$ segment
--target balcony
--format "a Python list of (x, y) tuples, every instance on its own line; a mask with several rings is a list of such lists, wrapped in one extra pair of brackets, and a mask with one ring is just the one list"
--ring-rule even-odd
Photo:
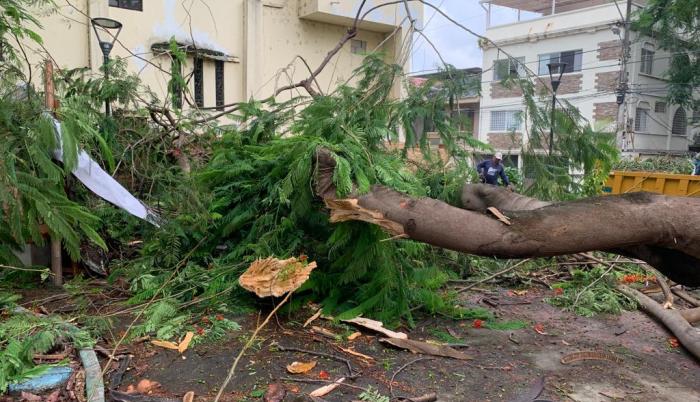
[[(349, 0), (301, 0), (299, 7), (299, 18), (303, 19), (348, 27), (352, 25), (361, 1)], [(404, 5), (400, 3), (382, 7), (373, 11), (359, 24), (359, 28), (364, 30), (387, 33), (392, 31), (406, 18), (406, 11)], [(410, 2), (411, 15), (417, 22), (418, 27), (422, 27), (423, 15), (423, 9), (421, 3)], [(363, 8), (363, 12), (383, 3), (387, 0), (368, 0)]]
[[(487, 20), (487, 31), (486, 36), (497, 42), (518, 39), (536, 40), (542, 37), (555, 36), (559, 33), (569, 33), (573, 30), (584, 31), (598, 29), (602, 26), (614, 24), (622, 20), (621, 13), (625, 12), (622, 2), (618, 7), (613, 0), (481, 0), (481, 6), (486, 10)], [(643, 1), (635, 1), (635, 11)]]

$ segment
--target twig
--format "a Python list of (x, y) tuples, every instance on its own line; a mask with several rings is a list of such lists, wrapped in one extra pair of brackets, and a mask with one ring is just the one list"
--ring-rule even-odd
[(575, 308), (580, 298), (584, 292), (585, 292), (607, 275), (613, 270), (616, 264), (619, 259), (619, 256), (614, 263), (609, 264), (609, 268), (600, 276), (595, 280), (587, 285), (587, 286), (578, 293), (572, 305), (572, 308)]
[(351, 365), (350, 361), (344, 358), (330, 354), (302, 349), (291, 347), (286, 347), (278, 344), (277, 348), (282, 351), (288, 351), (295, 352), (304, 353), (321, 357), (329, 358), (343, 363), (347, 366), (348, 372), (350, 377), (354, 376), (355, 374)]
[(491, 275), (479, 281), (465, 287), (455, 290), (459, 293), (463, 292), (497, 277), (507, 273), (511, 271), (532, 259), (528, 258), (519, 262), (508, 268)]
[(405, 364), (395, 371), (391, 378), (390, 382), (389, 383), (390, 393), (391, 399), (394, 399), (393, 385), (395, 377), (402, 371), (409, 366), (420, 361), (427, 360), (433, 360), (433, 358), (427, 357), (421, 357), (416, 359), (415, 359)]
[(267, 325), (271, 318), (289, 299), (293, 293), (290, 291), (280, 303), (271, 311), (263, 322), (255, 330), (248, 341), (241, 350), (234, 361), (229, 371), (227, 376), (219, 390), (213, 402), (218, 402), (222, 395), (226, 387), (229, 383), (235, 373), (235, 370), (241, 358), (246, 350), (251, 346), (260, 330)]
[(282, 377), (278, 380), (285, 381), (299, 382), (308, 383), (317, 383), (332, 384), (336, 384), (364, 391), (367, 391), (367, 389), (359, 386), (357, 386), (343, 382), (339, 382), (330, 380), (312, 379), (304, 378), (300, 378)]

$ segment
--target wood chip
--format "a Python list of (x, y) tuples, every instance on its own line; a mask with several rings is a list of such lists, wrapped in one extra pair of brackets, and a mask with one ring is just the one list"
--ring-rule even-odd
[(381, 333), (386, 336), (390, 338), (399, 339), (408, 339), (408, 335), (404, 333), (392, 331), (387, 329), (383, 327), (383, 323), (379, 321), (369, 319), (361, 317), (357, 317), (349, 320), (342, 320), (342, 321), (358, 325), (371, 330)]
[(341, 350), (345, 352), (354, 356), (362, 358), (370, 361), (374, 361), (374, 358), (356, 351), (350, 348), (346, 349), (346, 348), (339, 347), (340, 349)]
[(495, 207), (490, 207), (486, 209), (498, 218), (498, 220), (507, 225), (512, 225), (509, 218), (502, 213)]
[(322, 397), (328, 394), (334, 390), (338, 387), (345, 381), (345, 377), (342, 377), (334, 382), (334, 383), (318, 388), (310, 393), (309, 395), (312, 397)]
[(322, 313), (322, 309), (319, 309), (319, 310), (308, 319), (307, 319), (303, 325), (303, 328), (306, 328), (310, 323), (314, 321), (320, 317)]
[(361, 332), (355, 332), (353, 333), (346, 338), (350, 341), (353, 341), (362, 335)]
[(295, 258), (280, 260), (276, 258), (270, 257), (269, 258), (256, 260), (249, 267), (239, 278), (239, 284), (245, 289), (254, 293), (259, 297), (266, 297), (270, 296), (279, 297), (296, 290), (307, 280), (312, 270), (317, 267), (316, 262), (308, 262)]
[(184, 340), (178, 345), (178, 352), (182, 354), (186, 351), (189, 346), (189, 345), (192, 340), (194, 335), (192, 331), (188, 331), (185, 336)]
[(383, 338), (379, 341), (387, 344), (416, 353), (452, 358), (460, 360), (469, 360), (473, 359), (472, 357), (445, 345), (433, 345), (426, 342), (406, 339)]
[(287, 372), (294, 374), (301, 374), (306, 373), (310, 371), (317, 365), (317, 361), (305, 362), (301, 362), (295, 361), (290, 364), (286, 366)]
[(151, 343), (157, 346), (173, 350), (179, 350), (178, 344), (175, 343), (170, 341), (156, 340), (152, 340)]
[(316, 326), (312, 326), (312, 331), (319, 334), (329, 338), (331, 339), (335, 339), (339, 336), (338, 335), (331, 331), (321, 327)]

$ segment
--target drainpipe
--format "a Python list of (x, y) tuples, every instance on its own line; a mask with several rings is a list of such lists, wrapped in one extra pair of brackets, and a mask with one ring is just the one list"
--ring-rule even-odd
[(261, 0), (248, 0), (244, 2), (244, 46), (243, 69), (243, 101), (250, 99), (259, 88), (262, 65), (263, 29), (263, 4)]
[[(92, 26), (88, 20), (86, 26), (88, 41), (88, 49), (86, 49), (88, 53), (88, 65), (94, 73), (99, 72), (101, 66), (103, 61), (103, 55), (97, 39), (92, 30)], [(86, 0), (87, 13), (90, 19), (100, 17), (109, 17), (109, 9), (108, 2), (103, 0)]]

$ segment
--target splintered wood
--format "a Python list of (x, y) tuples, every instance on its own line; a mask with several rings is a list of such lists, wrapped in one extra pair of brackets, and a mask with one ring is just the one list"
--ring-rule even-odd
[(268, 297), (270, 296), (279, 297), (289, 292), (292, 292), (299, 288), (309, 277), (311, 271), (317, 267), (316, 262), (308, 262), (295, 258), (290, 258), (285, 260), (269, 257), (270, 258), (256, 260), (250, 266), (239, 278), (239, 284), (245, 289), (254, 293), (259, 297)]
[(389, 233), (395, 236), (401, 236), (405, 234), (403, 225), (388, 219), (380, 212), (364, 208), (358, 204), (358, 199), (327, 199), (324, 200), (326, 205), (330, 210), (330, 222), (334, 223), (357, 220), (375, 224), (381, 227)]

